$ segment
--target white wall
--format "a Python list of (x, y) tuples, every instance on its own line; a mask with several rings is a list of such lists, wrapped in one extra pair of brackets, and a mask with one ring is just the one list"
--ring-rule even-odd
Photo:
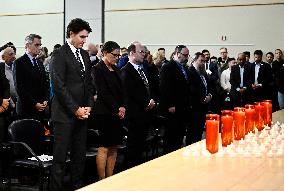
[[(191, 55), (206, 48), (214, 55), (219, 56), (219, 48), (223, 46), (227, 47), (229, 52), (229, 56), (236, 57), (237, 53), (247, 50), (252, 52), (256, 49), (261, 49), (265, 52), (272, 51), (277, 48), (283, 49), (284, 43), (284, 26), (282, 21), (284, 20), (284, 1), (278, 1), (278, 5), (267, 5), (276, 2), (269, 0), (220, 0), (212, 2), (211, 0), (181, 0), (177, 1), (167, 0), (153, 0), (149, 1), (145, 0), (106, 0), (105, 17), (106, 23), (105, 34), (106, 40), (112, 40), (116, 41), (122, 46), (126, 46), (133, 41), (138, 40), (147, 45), (151, 52), (156, 50), (160, 47), (165, 47), (168, 55), (169, 55), (177, 44), (184, 44), (189, 45)], [(226, 42), (221, 40), (221, 36), (227, 36)]]
[(90, 26), (92, 29), (92, 33), (89, 34), (89, 39), (88, 37), (87, 43), (91, 42), (94, 43), (101, 43), (102, 39), (101, 40), (102, 20), (102, 5), (101, 0), (65, 0), (66, 5), (65, 10), (65, 20), (66, 28), (68, 24), (72, 19), (77, 18), (81, 18), (89, 22)]
[(14, 43), (17, 48), (17, 56), (23, 55), (24, 51), (24, 40), (27, 35), (31, 33), (39, 34), (42, 38), (42, 44), (47, 47), (51, 52), (55, 43), (63, 44), (63, 11), (64, 1), (62, 0), (1, 0), (0, 7), (0, 46), (10, 41)]

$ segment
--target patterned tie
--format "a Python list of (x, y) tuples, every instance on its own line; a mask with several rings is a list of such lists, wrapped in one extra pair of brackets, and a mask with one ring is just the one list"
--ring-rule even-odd
[(39, 67), (37, 63), (36, 58), (31, 59), (33, 60), (33, 67), (34, 69), (39, 70)]
[(148, 86), (148, 81), (145, 75), (141, 66), (138, 66), (138, 70), (139, 74), (142, 79), (144, 84), (146, 85), (144, 86)]
[(207, 83), (205, 77), (202, 75), (200, 75), (200, 79), (201, 78), (204, 85), (205, 86), (206, 94), (206, 96), (208, 91), (207, 88)]
[(82, 77), (84, 77), (85, 71), (83, 66), (83, 62), (82, 64), (80, 57), (79, 56), (79, 49), (76, 49), (75, 53), (76, 55), (76, 60), (77, 60), (80, 67), (80, 70), (82, 74)]
[(142, 67), (139, 65), (138, 68), (138, 72), (143, 81), (144, 84), (147, 90), (147, 91), (149, 95), (149, 86), (148, 81), (144, 72), (143, 71)]

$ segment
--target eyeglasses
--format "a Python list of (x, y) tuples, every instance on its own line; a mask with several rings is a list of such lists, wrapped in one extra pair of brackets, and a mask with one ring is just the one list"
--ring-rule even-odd
[(110, 54), (111, 54), (115, 57), (119, 58), (121, 55), (119, 54), (115, 54), (111, 52)]
[(139, 50), (141, 51), (137, 51), (142, 54), (146, 54), (146, 52), (142, 50)]
[(184, 54), (181, 52), (179, 53), (183, 55), (183, 56), (188, 58), (189, 56), (189, 54)]

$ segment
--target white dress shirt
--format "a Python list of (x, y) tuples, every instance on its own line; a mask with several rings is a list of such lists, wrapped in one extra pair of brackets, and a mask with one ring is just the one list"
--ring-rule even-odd
[[(77, 48), (74, 47), (69, 41), (68, 39), (67, 42), (67, 43), (71, 49), (71, 50), (73, 53), (75, 57), (76, 58), (77, 58), (76, 53)], [(82, 57), (80, 52), (80, 48), (79, 51), (79, 58), (83, 66), (84, 72), (85, 70), (85, 65)]]
[(221, 87), (228, 92), (231, 90), (230, 78), (230, 74), (231, 72), (230, 68), (229, 68), (225, 70), (221, 73), (220, 84), (221, 82)]

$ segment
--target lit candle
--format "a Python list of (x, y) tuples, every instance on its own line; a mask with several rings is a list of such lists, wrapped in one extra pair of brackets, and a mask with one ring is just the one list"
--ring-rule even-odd
[(259, 102), (255, 102), (254, 107), (255, 105), (255, 110), (256, 114), (255, 123), (256, 128), (260, 131), (264, 128), (264, 121), (263, 116), (264, 118), (263, 114), (264, 116), (264, 105)]
[(213, 154), (214, 153), (218, 152), (218, 142), (219, 124), (219, 115), (215, 114), (207, 114), (206, 117), (206, 148), (209, 152)]
[(245, 134), (245, 108), (239, 107), (235, 107), (234, 110), (234, 115), (233, 113), (234, 119), (234, 136), (235, 140), (242, 140), (240, 139), (244, 138)]
[(254, 131), (255, 123), (255, 110), (254, 105), (250, 105), (248, 104), (246, 105), (245, 106), (245, 116), (246, 114), (245, 130), (246, 134), (250, 132), (253, 132)]
[(263, 100), (265, 101), (261, 102), (263, 104), (264, 108), (264, 125), (269, 125), (267, 126), (271, 127), (272, 117), (272, 100)]
[(222, 113), (221, 120), (222, 128), (221, 132), (222, 142), (222, 146), (226, 146), (232, 143), (233, 141), (233, 128), (232, 130), (233, 124), (233, 112), (229, 110), (223, 110)]

